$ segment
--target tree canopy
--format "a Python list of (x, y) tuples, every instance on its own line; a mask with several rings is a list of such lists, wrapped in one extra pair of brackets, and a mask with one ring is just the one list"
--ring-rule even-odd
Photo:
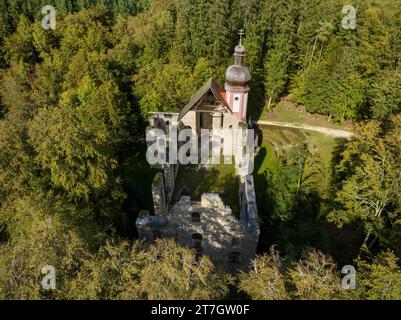
[[(222, 299), (239, 293), (255, 299), (400, 299), (401, 217), (401, 132), (399, 126), (401, 119), (401, 0), (354, 0), (357, 9), (357, 29), (345, 31), (341, 26), (343, 1), (328, 0), (134, 0), (54, 0), (58, 24), (55, 30), (44, 30), (41, 25), (43, 0), (1, 0), (0, 16), (0, 299)], [(206, 80), (213, 76), (223, 85), (226, 66), (231, 65), (240, 27), (245, 29), (246, 62), (252, 74), (250, 110), (254, 119), (262, 112), (270, 111), (282, 96), (289, 94), (296, 104), (304, 105), (308, 112), (326, 115), (339, 122), (350, 119), (356, 122), (353, 138), (339, 145), (329, 169), (322, 167), (318, 156), (302, 145), (295, 146), (285, 159), (272, 158), (262, 177), (264, 188), (260, 189), (258, 206), (267, 208), (269, 221), (262, 216), (262, 227), (276, 230), (260, 241), (257, 256), (246, 271), (230, 276), (204, 256), (199, 262), (194, 251), (166, 239), (150, 244), (136, 240), (133, 221), (144, 201), (145, 184), (150, 185), (153, 173), (144, 162), (144, 133), (151, 111), (178, 111)], [(360, 275), (357, 290), (345, 293), (340, 285), (341, 269), (330, 249), (311, 246), (330, 237), (318, 227), (323, 219), (342, 229), (358, 223), (366, 237), (354, 262)], [(40, 286), (41, 270), (44, 265), (54, 265), (59, 273), (57, 290), (45, 293)], [(328, 182), (324, 194), (319, 194), (314, 186), (325, 174)], [(268, 249), (273, 242), (283, 253)]]

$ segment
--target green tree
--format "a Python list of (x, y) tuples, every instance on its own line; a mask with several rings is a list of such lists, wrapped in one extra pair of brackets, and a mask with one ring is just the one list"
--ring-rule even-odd
[(29, 125), (28, 132), (30, 141), (37, 154), (36, 158), (43, 170), (49, 171), (51, 182), (57, 188), (61, 187), (68, 196), (76, 201), (88, 200), (93, 196), (100, 196), (107, 192), (115, 199), (120, 197), (117, 177), (113, 175), (117, 165), (117, 157), (118, 149), (126, 134), (125, 125), (126, 114), (123, 110), (127, 103), (119, 92), (117, 87), (109, 82), (96, 87), (94, 82), (85, 79), (76, 92), (66, 92), (60, 107), (41, 109)]
[(385, 120), (392, 115), (401, 112), (401, 72), (397, 70), (392, 70), (384, 71), (378, 76), (373, 85), (370, 91), (371, 99), (371, 111), (375, 119), (381, 120)]
[(132, 247), (125, 242), (117, 245), (107, 244), (101, 249), (96, 257), (86, 260), (76, 279), (71, 283), (70, 294), (76, 298), (105, 299), (143, 299), (162, 300), (171, 299), (175, 300), (186, 299), (216, 299), (223, 298), (228, 292), (228, 285), (230, 281), (230, 277), (215, 268), (208, 258), (202, 257), (200, 261), (196, 261), (195, 252), (177, 245), (173, 240), (159, 240), (153, 245), (146, 245), (136, 242)]
[(305, 251), (299, 261), (294, 264), (289, 271), (289, 275), (292, 283), (295, 286), (294, 297), (298, 299), (319, 300), (339, 299), (341, 288), (340, 283), (340, 279), (337, 274), (336, 265), (332, 258), (328, 256), (326, 256), (321, 252), (313, 249), (311, 250)]
[(337, 194), (337, 198), (340, 208), (330, 213), (329, 219), (340, 225), (356, 221), (362, 222), (365, 227), (367, 234), (364, 242), (364, 246), (372, 234), (379, 238), (387, 225), (388, 220), (393, 224), (397, 224), (400, 218), (399, 212), (400, 204), (400, 185), (399, 172), (400, 168), (399, 145), (395, 142), (400, 133), (397, 124), (400, 120), (400, 116), (396, 116), (391, 119), (392, 123), (385, 130), (379, 123), (374, 122), (358, 126), (356, 130), (356, 135), (354, 139), (346, 144), (346, 148), (342, 155), (342, 159), (337, 169), (339, 173), (344, 175), (344, 180)]
[(273, 246), (269, 255), (258, 256), (252, 261), (250, 271), (246, 273), (242, 272), (239, 276), (239, 289), (247, 293), (252, 299), (265, 300), (299, 299), (304, 300), (321, 300), (340, 299), (349, 296), (341, 290), (341, 284), (336, 265), (332, 258), (315, 249), (307, 249), (302, 252), (300, 259), (296, 260), (289, 257), (282, 258)]
[(401, 269), (399, 265), (399, 260), (392, 251), (388, 251), (386, 252), (382, 252), (375, 257), (374, 257), (372, 262), (368, 262), (363, 260), (358, 260), (358, 271), (356, 296), (361, 299), (378, 300), (401, 300)]
[(286, 288), (285, 277), (283, 274), (283, 270), (285, 266), (285, 263), (276, 250), (272, 247), (269, 255), (266, 254), (261, 256), (257, 256), (252, 262), (250, 271), (246, 272), (241, 272), (239, 276), (239, 281), (238, 288), (243, 291), (254, 300), (281, 300), (288, 299), (289, 295)]
[[(96, 245), (97, 241), (93, 241), (99, 234), (95, 224), (85, 224), (85, 230), (81, 227), (77, 228), (76, 221), (71, 213), (60, 208), (60, 204), (55, 201), (50, 201), (43, 192), (37, 191), (35, 198), (27, 196), (11, 199), (4, 203), (1, 209), (0, 221), (6, 224), (9, 237), (8, 242), (0, 244), (0, 295), (2, 299), (62, 299), (65, 284), (73, 278), (80, 265), (81, 261), (89, 256), (91, 245)], [(41, 283), (44, 276), (41, 271), (47, 264), (56, 268), (56, 291), (50, 293), (42, 290)]]

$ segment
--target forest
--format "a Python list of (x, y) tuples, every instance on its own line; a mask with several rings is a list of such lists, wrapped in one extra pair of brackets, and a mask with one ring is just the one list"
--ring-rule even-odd
[[(401, 0), (52, 0), (57, 11), (57, 27), (46, 31), (41, 24), (43, 6), (50, 2), (39, 0), (0, 0), (0, 299), (259, 299), (264, 300), (401, 299)], [(252, 119), (258, 119), (263, 112), (273, 109), (283, 96), (290, 95), (296, 104), (304, 106), (309, 113), (327, 116), (333, 123), (352, 122), (354, 135), (350, 140), (338, 140), (328, 166), (318, 166), (309, 151), (302, 147), (296, 148), (285, 159), (272, 157), (263, 172), (256, 172), (258, 207), (262, 227), (257, 255), (248, 270), (232, 275), (205, 257), (197, 261), (193, 250), (181, 247), (171, 240), (159, 240), (152, 244), (137, 240), (135, 218), (147, 205), (153, 173), (145, 159), (145, 131), (151, 111), (179, 111), (202, 84), (213, 76), (222, 84), (242, 27), (245, 31), (243, 42), (247, 50), (246, 62), (252, 75), (249, 107)], [(50, 264), (57, 270), (57, 289), (49, 291), (43, 290), (41, 269)], [(343, 5), (352, 4), (357, 10), (356, 30), (346, 30), (341, 26)], [(341, 286), (342, 268), (346, 265), (356, 266), (357, 284), (355, 290), (346, 290)]]

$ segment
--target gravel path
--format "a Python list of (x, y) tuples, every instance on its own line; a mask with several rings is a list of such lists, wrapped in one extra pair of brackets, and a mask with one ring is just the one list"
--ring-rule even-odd
[(263, 125), (276, 126), (294, 128), (307, 130), (319, 132), (329, 136), (340, 138), (349, 138), (353, 136), (353, 133), (349, 131), (336, 129), (327, 128), (325, 127), (313, 126), (297, 124), (282, 122), (260, 120), (256, 122), (259, 125)]

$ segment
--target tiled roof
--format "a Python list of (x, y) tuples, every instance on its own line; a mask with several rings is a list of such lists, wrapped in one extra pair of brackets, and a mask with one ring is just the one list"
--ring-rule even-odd
[(225, 99), (222, 94), (223, 90), (212, 77), (191, 97), (191, 98), (189, 102), (181, 111), (178, 120), (181, 120), (199, 101), (208, 94), (209, 91), (211, 91), (217, 100), (224, 105), (227, 109), (231, 111)]

